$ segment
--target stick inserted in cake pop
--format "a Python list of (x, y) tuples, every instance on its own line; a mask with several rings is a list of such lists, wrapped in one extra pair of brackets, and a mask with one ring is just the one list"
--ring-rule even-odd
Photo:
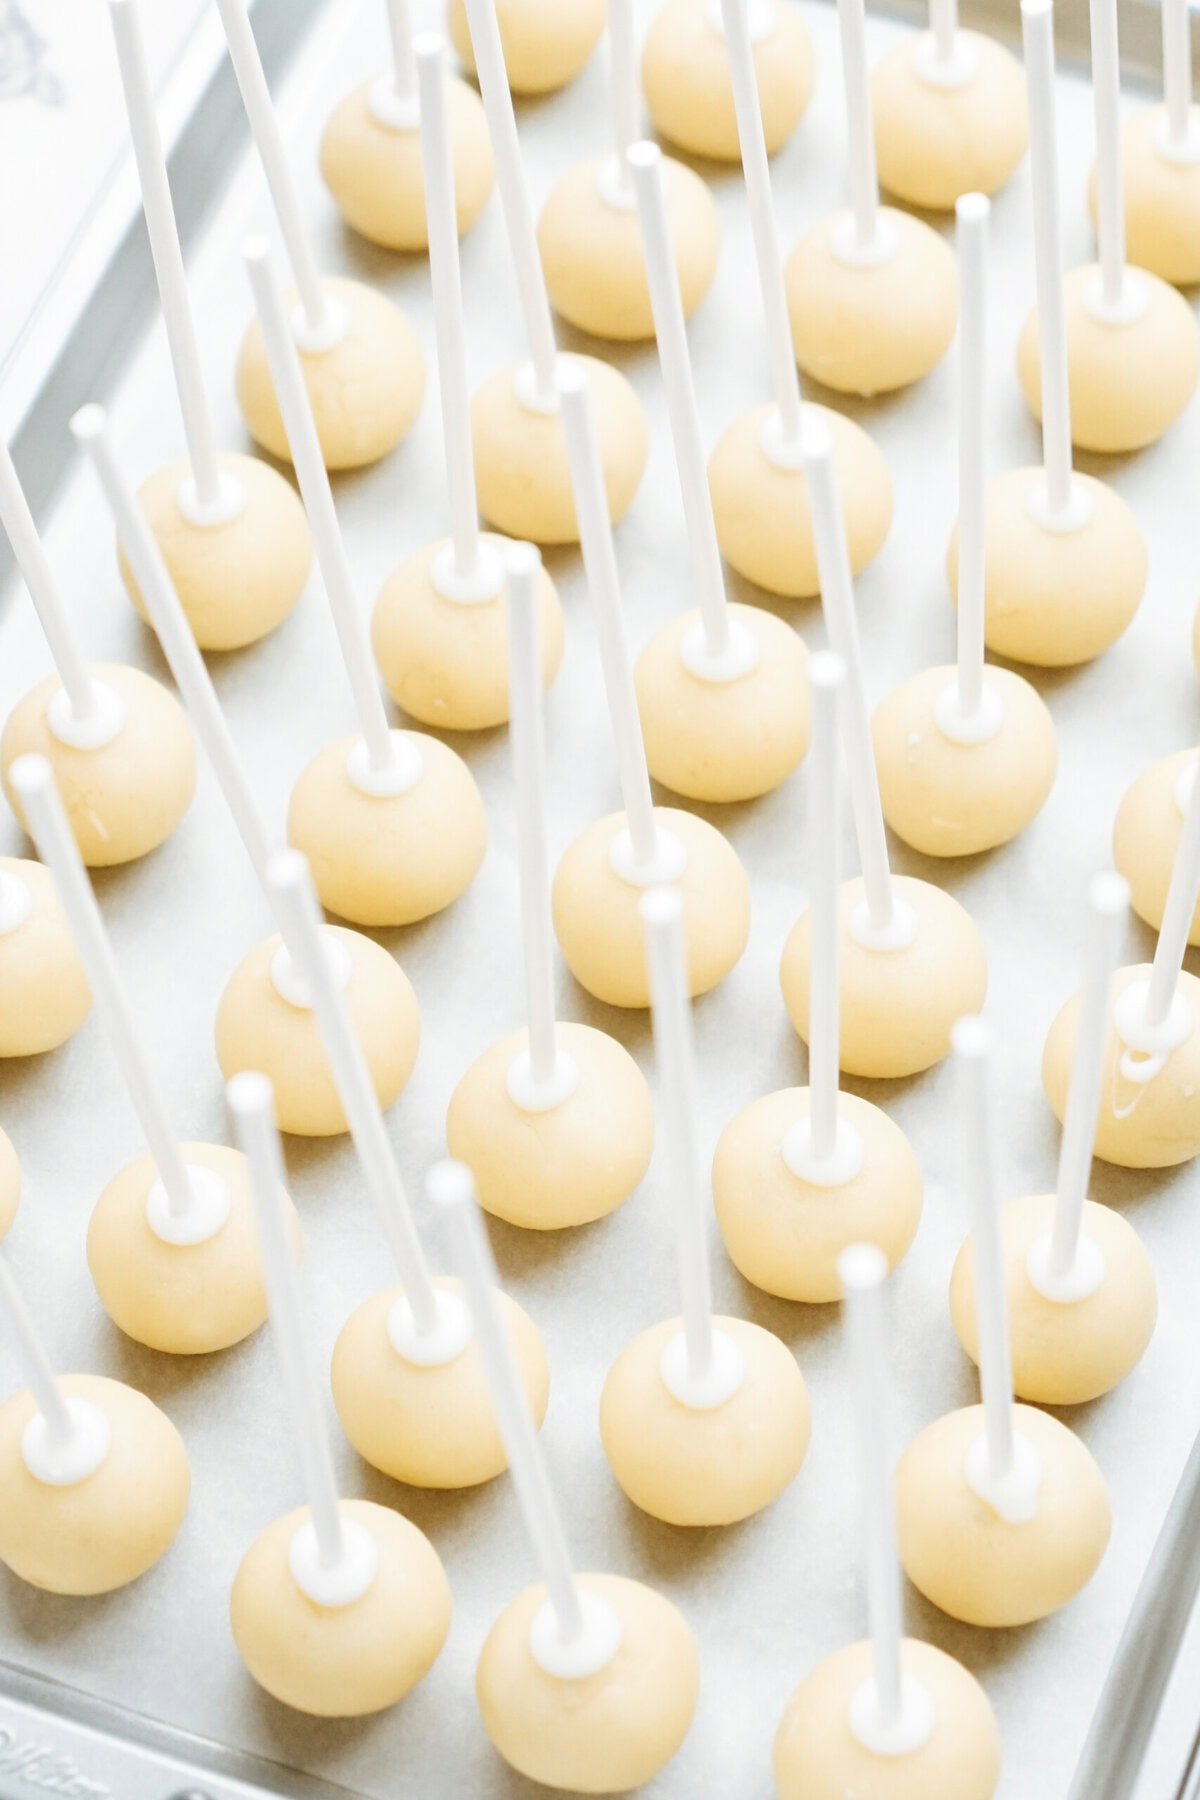
[[(737, 163), (739, 151), (735, 105), (723, 35), (723, 15), (716, 0), (669, 0), (657, 10), (643, 45), (642, 76), (647, 102), (657, 132), (695, 157)], [(810, 36), (800, 12), (782, 0), (742, 0), (754, 52), (757, 98), (768, 153), (773, 154), (790, 138), (807, 107), (813, 89), (814, 63)]]

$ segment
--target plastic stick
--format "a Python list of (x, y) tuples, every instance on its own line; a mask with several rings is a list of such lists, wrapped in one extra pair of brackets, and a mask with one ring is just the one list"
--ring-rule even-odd
[(1111, 309), (1121, 306), (1125, 283), (1125, 229), (1120, 137), (1120, 72), (1116, 0), (1090, 0), (1091, 62), (1096, 141), (1097, 232), (1104, 304)]
[(394, 91), (400, 100), (410, 100), (417, 91), (417, 68), (415, 63), (410, 0), (386, 0), (387, 23), (392, 54)]
[(938, 62), (948, 62), (953, 59), (958, 28), (958, 9), (957, 0), (929, 0), (929, 18)]
[(621, 192), (632, 198), (632, 179), (626, 159), (627, 153), (642, 135), (641, 90), (632, 0), (609, 0), (608, 10), (610, 111), (615, 161), (616, 182)]
[(1172, 871), (1146, 998), (1146, 1023), (1153, 1027), (1163, 1023), (1170, 1012), (1188, 944), (1189, 933), (1200, 884), (1200, 768), (1192, 784)]
[(991, 1030), (980, 1017), (959, 1019), (953, 1031), (953, 1047), (961, 1069), (963, 1130), (967, 1189), (974, 1260), (974, 1284), (979, 1337), (979, 1365), (989, 1469), (994, 1482), (1003, 1480), (1014, 1467), (1013, 1397), (1010, 1344), (999, 1208), (995, 1188), (991, 1063), (993, 1042)]
[(67, 1401), (45, 1352), (43, 1344), (4, 1254), (0, 1250), (0, 1307), (6, 1315), (16, 1342), (25, 1378), (38, 1410), (45, 1422), (51, 1442), (57, 1447), (67, 1444), (73, 1435), (73, 1425)]
[(69, 699), (73, 716), (78, 720), (92, 718), (96, 705), (94, 688), (77, 637), (43, 547), (6, 443), (0, 438), (0, 518), (36, 610), (59, 676)]
[(958, 499), (959, 503), (957, 662), (958, 711), (965, 720), (977, 714), (981, 704), (985, 646), (984, 516), (985, 512), (986, 272), (990, 203), (982, 194), (963, 195), (956, 204), (957, 239), (960, 285)]
[(547, 851), (543, 698), (537, 584), (542, 559), (534, 545), (517, 544), (506, 552), (508, 606), (510, 738), (517, 812), (518, 858), (528, 1016), (530, 1074), (535, 1085), (551, 1082), (557, 1063), (549, 868)]
[(836, 0), (842, 56), (844, 93), (847, 117), (848, 192), (858, 246), (865, 250), (876, 245), (878, 220), (878, 185), (866, 42), (864, 0)]
[(1030, 113), (1030, 180), (1033, 210), (1037, 314), (1040, 357), (1043, 453), (1049, 513), (1061, 516), (1070, 505), (1072, 478), (1072, 453), (1058, 179), (1052, 0), (1022, 0), (1021, 13)]
[(1186, 151), (1194, 146), (1195, 134), (1192, 116), (1192, 81), (1190, 16), (1188, 0), (1162, 0), (1162, 40), (1163, 82), (1167, 119), (1167, 142), (1173, 150)]
[(839, 927), (838, 910), (841, 777), (838, 731), (838, 701), (845, 684), (846, 670), (842, 657), (822, 651), (812, 657), (809, 669), (812, 709), (809, 787), (811, 823), (809, 838), (809, 902), (811, 919), (809, 1053), (811, 1155), (819, 1161), (830, 1157), (836, 1148), (839, 1081)]

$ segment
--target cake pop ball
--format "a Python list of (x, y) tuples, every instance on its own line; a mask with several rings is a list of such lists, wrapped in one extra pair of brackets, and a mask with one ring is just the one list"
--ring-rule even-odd
[[(1126, 248), (1130, 263), (1182, 288), (1200, 283), (1200, 153), (1172, 154), (1167, 139), (1167, 108), (1160, 106), (1145, 110), (1123, 125), (1120, 163), (1124, 188)], [(1096, 179), (1094, 169), (1089, 181), (1088, 202), (1093, 223), (1096, 218)]]
[[(533, 95), (551, 92), (572, 82), (588, 61), (604, 29), (606, 10), (604, 0), (496, 0), (495, 8), (509, 84), (514, 94)], [(476, 67), (464, 0), (449, 0), (449, 32), (455, 50), (468, 71)]]
[(0, 1241), (6, 1236), (13, 1223), (19, 1205), (21, 1190), (21, 1169), (15, 1149), (9, 1136), (0, 1127)]
[[(693, 156), (737, 163), (740, 152), (728, 57), (720, 15), (706, 0), (670, 0), (656, 14), (645, 41), (641, 71), (646, 99), (655, 127), (663, 136)], [(808, 104), (813, 88), (813, 55), (809, 34), (797, 10), (776, 0), (751, 0), (750, 13), (756, 79), (768, 153), (774, 153), (792, 136)]]
[(1023, 70), (1009, 50), (990, 36), (958, 28), (948, 75), (942, 73), (932, 33), (906, 38), (883, 58), (872, 76), (871, 95), (878, 173), (882, 186), (908, 205), (931, 210), (951, 210), (961, 195), (972, 192), (994, 195), (1009, 181), (1025, 153), (1029, 140), (1028, 109)]
[[(1162, 925), (1169, 885), (1183, 827), (1184, 814), (1197, 763), (1196, 751), (1186, 750), (1163, 759), (1139, 775), (1124, 794), (1118, 808), (1113, 830), (1113, 855), (1115, 866), (1130, 884), (1132, 906), (1140, 918), (1157, 931)], [(1200, 904), (1196, 905), (1187, 937), (1190, 944), (1200, 944)]]
[(40, 863), (0, 856), (0, 1057), (27, 1056), (55, 1049), (80, 1028), (91, 1008), (91, 994), (52, 876)]

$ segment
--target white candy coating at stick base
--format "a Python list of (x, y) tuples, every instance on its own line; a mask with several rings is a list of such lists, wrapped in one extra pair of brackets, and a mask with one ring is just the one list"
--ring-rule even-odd
[(1192, 82), (1190, 12), (1188, 0), (1162, 0), (1162, 46), (1164, 95), (1167, 117), (1167, 143), (1176, 151), (1185, 151), (1195, 145), (1196, 135), (1192, 114)]
[(14, 466), (7, 444), (0, 438), (0, 518), (36, 610), (75, 720), (91, 719), (96, 709), (96, 695), (73, 624), (64, 604)]
[(839, 697), (845, 685), (846, 671), (842, 657), (819, 651), (810, 662), (812, 721), (809, 782), (811, 829), (809, 835), (810, 978), (809, 1067), (811, 1154), (819, 1162), (832, 1156), (837, 1145), (839, 1076), (839, 988), (840, 936), (838, 908), (841, 777), (838, 719)]
[(640, 77), (637, 62), (637, 47), (632, 0), (609, 0), (608, 13), (610, 110), (611, 114), (615, 178), (620, 192), (632, 199), (632, 180), (625, 155), (642, 134)]
[(985, 502), (986, 269), (990, 202), (981, 194), (967, 194), (958, 200), (956, 208), (960, 295), (959, 344), (959, 501), (957, 659), (958, 708), (962, 718), (972, 718), (980, 711), (985, 650), (984, 518)]
[(1030, 115), (1030, 182), (1033, 210), (1037, 312), (1041, 379), (1043, 457), (1050, 517), (1064, 515), (1071, 502), (1072, 455), (1057, 153), (1052, 0), (1022, 0), (1021, 12)]
[(410, 0), (386, 0), (386, 11), (393, 66), (393, 82), (396, 95), (401, 100), (410, 100), (417, 89), (417, 69), (412, 28)]
[(72, 1422), (67, 1402), (5, 1255), (0, 1250), (0, 1309), (6, 1318), (16, 1342), (26, 1382), (43, 1419), (51, 1442), (62, 1448), (72, 1438)]
[(1191, 922), (1200, 885), (1200, 777), (1192, 782), (1155, 951), (1146, 999), (1145, 1019), (1148, 1026), (1154, 1028), (1162, 1025), (1170, 1013), (1187, 948)]
[(864, 251), (870, 251), (877, 243), (878, 211), (878, 184), (866, 41), (864, 0), (837, 0), (837, 7), (843, 67), (843, 81), (847, 120), (848, 189), (857, 245)]
[(1118, 309), (1124, 297), (1125, 275), (1125, 229), (1120, 134), (1120, 73), (1116, 0), (1090, 0), (1091, 63), (1096, 139), (1097, 234), (1104, 306)]

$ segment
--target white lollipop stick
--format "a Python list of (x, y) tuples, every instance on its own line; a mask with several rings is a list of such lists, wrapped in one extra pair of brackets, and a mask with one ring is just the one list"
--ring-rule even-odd
[(1162, 47), (1164, 96), (1166, 111), (1165, 147), (1185, 160), (1194, 160), (1197, 152), (1197, 134), (1192, 112), (1192, 79), (1190, 14), (1188, 0), (1162, 0)]
[(826, 1163), (834, 1155), (838, 1139), (839, 1051), (839, 933), (838, 910), (841, 777), (838, 735), (838, 702), (847, 675), (843, 658), (823, 651), (811, 659), (812, 737), (809, 789), (812, 818), (809, 846), (809, 900), (811, 924), (809, 1046), (810, 1154), (817, 1163)]
[(88, 672), (79, 642), (46, 556), (6, 443), (0, 438), (0, 518), (36, 610), (76, 722), (90, 721), (96, 716), (99, 704), (95, 686)]
[(533, 392), (527, 397), (538, 410), (555, 410), (558, 404), (555, 382), (556, 348), (553, 324), (537, 242), (534, 216), (519, 145), (513, 103), (506, 72), (494, 0), (464, 0), (470, 35), (496, 167), (496, 176), (533, 372)]
[(74, 1433), (68, 1403), (4, 1254), (0, 1251), (0, 1303), (16, 1342), (25, 1378), (45, 1425), (48, 1439), (58, 1447), (66, 1446)]
[(386, 776), (397, 768), (397, 741), (389, 727), (365, 621), (358, 607), (351, 572), (294, 338), (287, 324), (266, 238), (257, 234), (245, 242), (242, 255), (250, 279), (274, 385), (338, 639), (372, 774)]
[(611, 169), (613, 185), (625, 204), (631, 203), (633, 196), (631, 175), (626, 160), (627, 153), (642, 136), (641, 91), (632, 0), (609, 0), (608, 10), (610, 111), (614, 151), (614, 160)]
[(1091, 63), (1096, 139), (1097, 236), (1101, 269), (1103, 307), (1115, 318), (1125, 303), (1125, 229), (1120, 137), (1120, 73), (1116, 0), (1090, 0)]
[(210, 413), (205, 396), (198, 342), (188, 296), (185, 272), (143, 38), (135, 0), (108, 0), (148, 233), (192, 472), (193, 493), (183, 497), (201, 517), (216, 510), (224, 517), (240, 497), (222, 483)]
[(848, 190), (854, 229), (848, 245), (838, 247), (871, 260), (880, 250), (878, 184), (865, 29), (864, 0), (836, 0), (842, 56), (844, 93), (847, 115)]
[(1069, 517), (1072, 500), (1072, 453), (1058, 179), (1052, 0), (1022, 0), (1021, 13), (1030, 113), (1030, 181), (1033, 209), (1036, 291), (1041, 380), (1043, 457), (1046, 481), (1046, 510), (1051, 523)]
[(984, 195), (974, 193), (962, 196), (956, 204), (957, 238), (960, 284), (958, 500), (959, 506), (957, 658), (957, 711), (961, 721), (978, 721), (983, 701), (983, 673), (985, 654), (985, 507), (986, 271), (990, 203)]
[(415, 59), (410, 0), (386, 0), (386, 11), (393, 66), (393, 82), (395, 95), (401, 102), (411, 102), (417, 94), (417, 64)]
[(769, 163), (754, 63), (747, 0), (722, 0), (722, 14), (763, 311), (774, 399), (778, 412), (779, 447), (798, 447), (801, 421), (801, 391), (789, 322), (781, 247), (772, 197)]
[(1199, 773), (1191, 783), (1183, 825), (1172, 871), (1145, 1001), (1145, 1022), (1152, 1029), (1161, 1028), (1170, 1017), (1187, 948), (1191, 922), (1200, 885), (1200, 777)]
[(0, 1311), (6, 1315), (17, 1347), (25, 1378), (37, 1410), (28, 1421), (21, 1436), (21, 1457), (34, 1478), (50, 1486), (70, 1486), (87, 1478), (103, 1463), (111, 1447), (112, 1433), (107, 1415), (89, 1401), (64, 1394), (5, 1257), (0, 1253)]
[(957, 0), (929, 0), (929, 16), (937, 62), (948, 63), (954, 60), (958, 27), (958, 9)]

